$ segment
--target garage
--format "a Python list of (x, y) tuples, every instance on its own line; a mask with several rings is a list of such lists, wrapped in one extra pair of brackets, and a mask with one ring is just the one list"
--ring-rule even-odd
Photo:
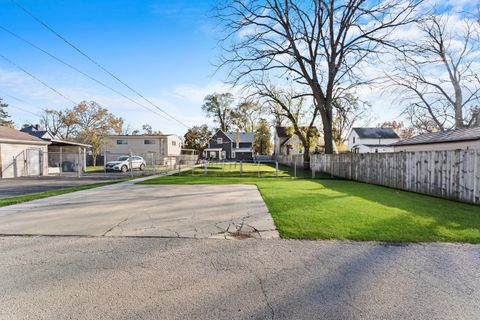
[(47, 153), (47, 147), (49, 143), (36, 137), (9, 127), (0, 126), (0, 178), (13, 178), (27, 176), (40, 176), (48, 173), (48, 164), (45, 160)]

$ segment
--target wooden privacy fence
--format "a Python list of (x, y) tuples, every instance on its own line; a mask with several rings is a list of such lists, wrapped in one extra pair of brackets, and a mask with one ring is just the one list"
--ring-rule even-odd
[(274, 159), (280, 163), (281, 164), (293, 167), (295, 163), (297, 166), (301, 166), (303, 163), (303, 155), (299, 154), (301, 155), (288, 155), (274, 156)]
[(453, 151), (434, 151), (412, 152), (384, 153), (360, 154), (355, 153), (326, 155), (326, 154), (312, 155), (310, 165), (312, 170), (328, 173), (332, 176), (375, 184), (461, 201), (480, 204), (480, 150), (455, 150)]

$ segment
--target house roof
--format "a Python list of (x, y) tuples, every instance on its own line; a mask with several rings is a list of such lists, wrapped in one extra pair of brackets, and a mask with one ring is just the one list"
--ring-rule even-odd
[(393, 144), (361, 144), (356, 146), (365, 146), (370, 148), (387, 147), (393, 147)]
[(158, 138), (171, 136), (175, 136), (175, 134), (132, 134), (128, 135), (128, 134), (126, 135), (107, 135), (108, 138)]
[(394, 143), (395, 146), (406, 145), (430, 144), (437, 143), (445, 143), (452, 142), (469, 141), (480, 140), (480, 127), (476, 127), (474, 128), (470, 128), (458, 129), (440, 132), (428, 133), (415, 136), (411, 138), (398, 141), (399, 142)]
[(11, 128), (3, 126), (0, 126), (0, 140), (6, 142), (21, 142), (25, 143), (44, 144), (46, 145), (50, 143), (39, 138), (24, 132)]
[(279, 126), (278, 125), (275, 129), (278, 137), (283, 138), (289, 138), (290, 136), (287, 132), (286, 127)]
[(399, 137), (397, 133), (391, 128), (353, 128), (352, 130), (356, 132), (360, 138), (369, 139), (398, 139)]
[(76, 142), (61, 140), (57, 139), (53, 139), (49, 141), (51, 141), (51, 145), (58, 146), (78, 146), (82, 147), (91, 148), (92, 146), (88, 144), (84, 144)]
[(252, 132), (225, 132), (225, 133), (230, 140), (234, 142), (238, 141), (237, 140), (237, 135), (239, 138), (239, 142), (242, 143), (253, 143), (254, 139), (254, 136)]
[(25, 127), (19, 130), (21, 131), (37, 137), (38, 138), (46, 140), (51, 140), (56, 138), (56, 137), (46, 130), (42, 130), (38, 129), (41, 127), (38, 125), (30, 125), (26, 127)]

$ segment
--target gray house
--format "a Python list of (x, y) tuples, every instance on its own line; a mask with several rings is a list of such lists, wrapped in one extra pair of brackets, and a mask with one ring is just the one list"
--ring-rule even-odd
[(253, 160), (253, 147), (254, 135), (250, 132), (226, 132), (219, 130), (209, 139), (208, 146), (204, 151), (203, 156), (206, 158), (220, 160)]
[(407, 139), (401, 140), (394, 144), (393, 145), (395, 152), (435, 151), (456, 150), (480, 150), (480, 127), (476, 127), (472, 128), (465, 128), (446, 131), (421, 134)]

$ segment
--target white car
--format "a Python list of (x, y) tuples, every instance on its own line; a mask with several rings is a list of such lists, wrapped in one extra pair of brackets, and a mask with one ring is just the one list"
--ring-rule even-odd
[[(105, 167), (106, 171), (117, 171), (126, 172), (130, 170), (130, 157), (128, 156), (119, 156), (116, 161), (110, 161), (106, 163)], [(144, 170), (146, 165), (145, 161), (142, 157), (138, 156), (133, 156), (131, 162), (133, 170), (134, 169)]]

